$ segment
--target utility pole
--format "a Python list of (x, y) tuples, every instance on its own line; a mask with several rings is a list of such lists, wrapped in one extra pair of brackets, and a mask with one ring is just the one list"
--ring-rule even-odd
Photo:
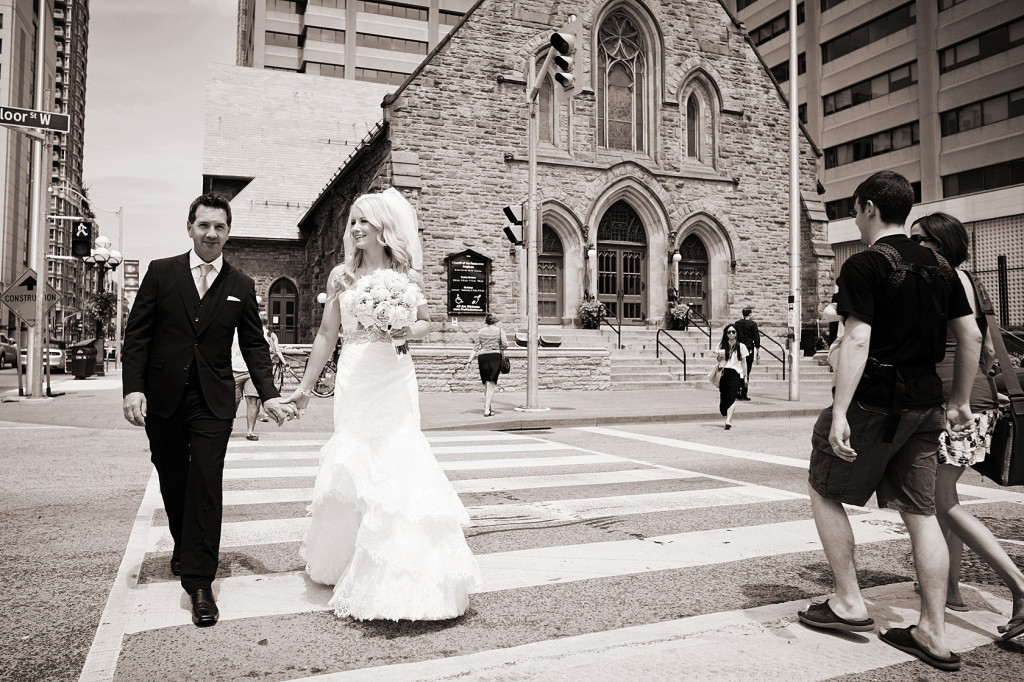
[(790, 356), (789, 401), (799, 401), (800, 336), (801, 332), (800, 241), (800, 205), (798, 137), (799, 133), (798, 116), (798, 66), (796, 30), (797, 22), (797, 0), (790, 0), (789, 84), (790, 162), (790, 278), (791, 292), (789, 298), (789, 352)]

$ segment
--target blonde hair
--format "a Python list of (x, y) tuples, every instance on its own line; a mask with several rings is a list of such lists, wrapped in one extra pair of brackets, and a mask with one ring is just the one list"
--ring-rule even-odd
[[(354, 201), (350, 210), (358, 208), (369, 223), (379, 230), (380, 237), (383, 241), (385, 254), (389, 260), (389, 267), (396, 271), (408, 274), (413, 281), (420, 279), (416, 268), (422, 265), (415, 262), (415, 255), (418, 251), (418, 242), (412, 245), (410, 238), (418, 239), (414, 210), (404, 211), (388, 193), (362, 194)], [(347, 216), (343, 238), (345, 257), (341, 279), (345, 288), (352, 286), (359, 277), (358, 273), (363, 263), (363, 251), (356, 248), (348, 226), (349, 221)], [(400, 197), (397, 191), (389, 190)]]

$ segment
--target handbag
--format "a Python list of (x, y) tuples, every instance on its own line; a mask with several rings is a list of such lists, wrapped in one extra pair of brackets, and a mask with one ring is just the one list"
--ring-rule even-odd
[[(975, 284), (981, 311), (985, 314), (990, 335), (1006, 385), (1010, 405), (1000, 409), (992, 436), (990, 450), (983, 461), (972, 465), (977, 472), (1003, 486), (1024, 485), (1024, 443), (1020, 440), (1024, 432), (1024, 394), (1004, 344), (991, 302), (986, 293), (979, 285)], [(999, 399), (994, 380), (990, 375), (989, 382), (994, 398)]]
[(499, 370), (500, 374), (506, 374), (510, 373), (511, 366), (509, 358), (507, 358), (502, 349), (501, 354), (501, 358), (499, 366)]
[(723, 370), (722, 364), (716, 364), (708, 374), (707, 377), (708, 381), (716, 387), (720, 386), (721, 375)]

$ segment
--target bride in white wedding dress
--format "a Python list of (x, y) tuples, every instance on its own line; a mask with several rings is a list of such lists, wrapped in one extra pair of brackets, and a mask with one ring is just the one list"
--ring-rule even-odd
[(479, 570), (461, 529), (469, 523), (469, 515), (437, 462), (421, 429), (417, 383), (411, 356), (393, 344), (426, 337), (430, 324), (423, 295), (415, 290), (416, 321), (409, 326), (384, 332), (376, 327), (362, 328), (353, 313), (354, 284), (362, 277), (390, 269), (405, 274), (418, 285), (422, 259), (414, 208), (393, 188), (382, 193), (362, 195), (352, 205), (343, 240), (347, 260), (331, 272), (322, 322), (315, 338), (304, 378), (288, 400), (304, 411), (312, 383), (332, 353), (341, 328), (343, 341), (336, 380), (333, 436), (322, 449), (310, 510), (312, 518), (303, 547), (307, 573), (314, 582), (335, 586), (330, 605), (339, 617), (350, 616), (359, 620), (443, 620), (463, 615), (468, 605), (470, 591), (480, 584)]

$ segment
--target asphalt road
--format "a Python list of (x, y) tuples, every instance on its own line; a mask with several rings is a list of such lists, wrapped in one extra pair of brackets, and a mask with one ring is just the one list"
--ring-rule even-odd
[[(809, 418), (744, 420), (741, 412), (728, 434), (715, 423), (632, 425), (525, 432), (431, 432), (434, 449), (474, 519), (466, 535), (483, 568), (484, 584), (464, 617), (445, 623), (361, 623), (337, 619), (325, 607), (331, 593), (304, 580), (298, 548), (319, 445), (327, 434), (267, 432), (258, 444), (232, 437), (225, 488), (230, 493), (217, 591), (223, 619), (215, 628), (200, 630), (191, 626), (185, 599), (169, 573), (166, 519), (156, 496), (143, 431), (116, 424), (79, 424), (64, 428), (4, 420), (0, 405), (0, 459), (4, 466), (0, 495), (0, 560), (5, 606), (0, 672), (3, 680), (185, 680), (406, 679), (760, 679), (999, 680), (1024, 678), (1024, 643), (996, 643), (994, 625), (1005, 622), (1008, 594), (991, 571), (968, 552), (964, 572), (971, 612), (948, 616), (954, 647), (966, 657), (962, 673), (941, 674), (880, 642), (875, 634), (840, 636), (819, 634), (795, 623), (795, 610), (829, 593), (832, 579), (812, 526), (805, 488)], [(860, 573), (876, 622), (887, 628), (915, 617), (909, 544), (897, 517), (870, 507), (854, 513)], [(973, 512), (993, 529), (1019, 564), (1024, 564), (1022, 492), (1000, 489), (968, 473)], [(86, 399), (69, 393), (64, 404), (69, 411)]]

